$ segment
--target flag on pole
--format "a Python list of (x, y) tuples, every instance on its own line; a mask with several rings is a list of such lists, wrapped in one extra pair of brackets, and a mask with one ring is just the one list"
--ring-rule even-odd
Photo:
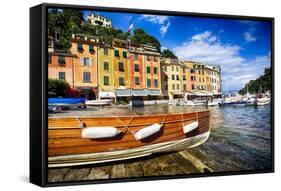
[(132, 16), (130, 23), (130, 24), (127, 31), (128, 32), (130, 33), (133, 27), (133, 18)]

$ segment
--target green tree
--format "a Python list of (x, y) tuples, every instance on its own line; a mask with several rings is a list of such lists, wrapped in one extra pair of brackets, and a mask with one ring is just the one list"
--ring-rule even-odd
[(161, 51), (161, 56), (164, 58), (179, 59), (177, 57), (172, 51), (168, 49), (163, 49), (165, 50)]
[(64, 80), (54, 79), (50, 79), (49, 77), (48, 82), (48, 92), (51, 92), (56, 93), (56, 96), (64, 96), (62, 97), (66, 96), (66, 92), (69, 87), (70, 87), (68, 83)]
[(255, 80), (250, 80), (245, 86), (245, 87), (240, 90), (239, 89), (239, 93), (244, 95), (245, 94), (248, 92), (252, 94), (261, 93), (263, 93), (269, 90), (271, 90), (271, 86), (272, 82), (271, 77), (271, 67), (269, 68), (265, 68), (264, 74)]
[(133, 44), (150, 44), (156, 47), (159, 52), (161, 49), (161, 45), (157, 38), (155, 38), (155, 37), (148, 34), (142, 29), (136, 29), (134, 30), (134, 34), (131, 38), (132, 45)]

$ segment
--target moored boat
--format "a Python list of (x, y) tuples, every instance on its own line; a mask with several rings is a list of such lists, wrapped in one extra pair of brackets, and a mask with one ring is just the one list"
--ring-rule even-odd
[(261, 98), (257, 98), (255, 104), (259, 106), (270, 104), (271, 101), (269, 97), (263, 97)]
[(48, 98), (48, 106), (53, 107), (57, 107), (58, 109), (58, 107), (62, 108), (67, 107), (84, 107), (85, 105), (85, 98)]
[(98, 106), (109, 105), (113, 103), (113, 99), (102, 99), (98, 100), (90, 100), (86, 101), (85, 105), (86, 104), (88, 106)]
[(121, 116), (99, 117), (91, 117), (87, 116), (83, 117), (48, 118), (48, 167), (54, 167), (71, 166), (91, 164), (128, 159), (146, 156), (156, 153), (181, 150), (197, 146), (203, 143), (208, 139), (210, 132), (210, 110), (205, 111), (179, 114), (167, 114), (143, 116)]

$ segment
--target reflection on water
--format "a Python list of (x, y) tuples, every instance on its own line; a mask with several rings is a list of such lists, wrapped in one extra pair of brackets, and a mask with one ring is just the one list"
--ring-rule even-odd
[[(224, 107), (213, 107), (209, 108), (212, 114), (212, 131), (207, 142), (200, 146), (190, 149), (189, 152), (199, 158), (203, 163), (217, 171), (228, 171), (251, 170), (262, 170), (271, 169), (271, 109), (270, 104), (266, 106), (252, 107), (254, 106), (234, 107), (230, 106)], [(116, 107), (108, 108), (99, 108), (73, 111), (57, 114), (55, 116), (92, 115), (145, 115), (167, 113), (173, 113), (206, 110), (206, 107), (194, 106), (196, 107), (188, 106), (158, 105), (154, 105), (150, 106), (133, 108), (120, 108)]]

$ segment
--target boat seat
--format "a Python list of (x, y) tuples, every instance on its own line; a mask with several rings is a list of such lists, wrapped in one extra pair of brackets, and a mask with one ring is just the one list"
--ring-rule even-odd
[(160, 131), (162, 126), (161, 124), (156, 123), (154, 124), (149, 126), (141, 129), (135, 132), (134, 135), (135, 139), (138, 140), (144, 139)]
[(83, 128), (82, 130), (81, 137), (83, 138), (98, 139), (105, 138), (109, 138), (116, 137), (121, 131), (119, 129), (112, 126), (102, 126), (100, 127), (91, 127)]
[(183, 126), (183, 130), (184, 134), (188, 133), (197, 128), (199, 125), (198, 121), (194, 121), (196, 122), (193, 122), (189, 124)]

